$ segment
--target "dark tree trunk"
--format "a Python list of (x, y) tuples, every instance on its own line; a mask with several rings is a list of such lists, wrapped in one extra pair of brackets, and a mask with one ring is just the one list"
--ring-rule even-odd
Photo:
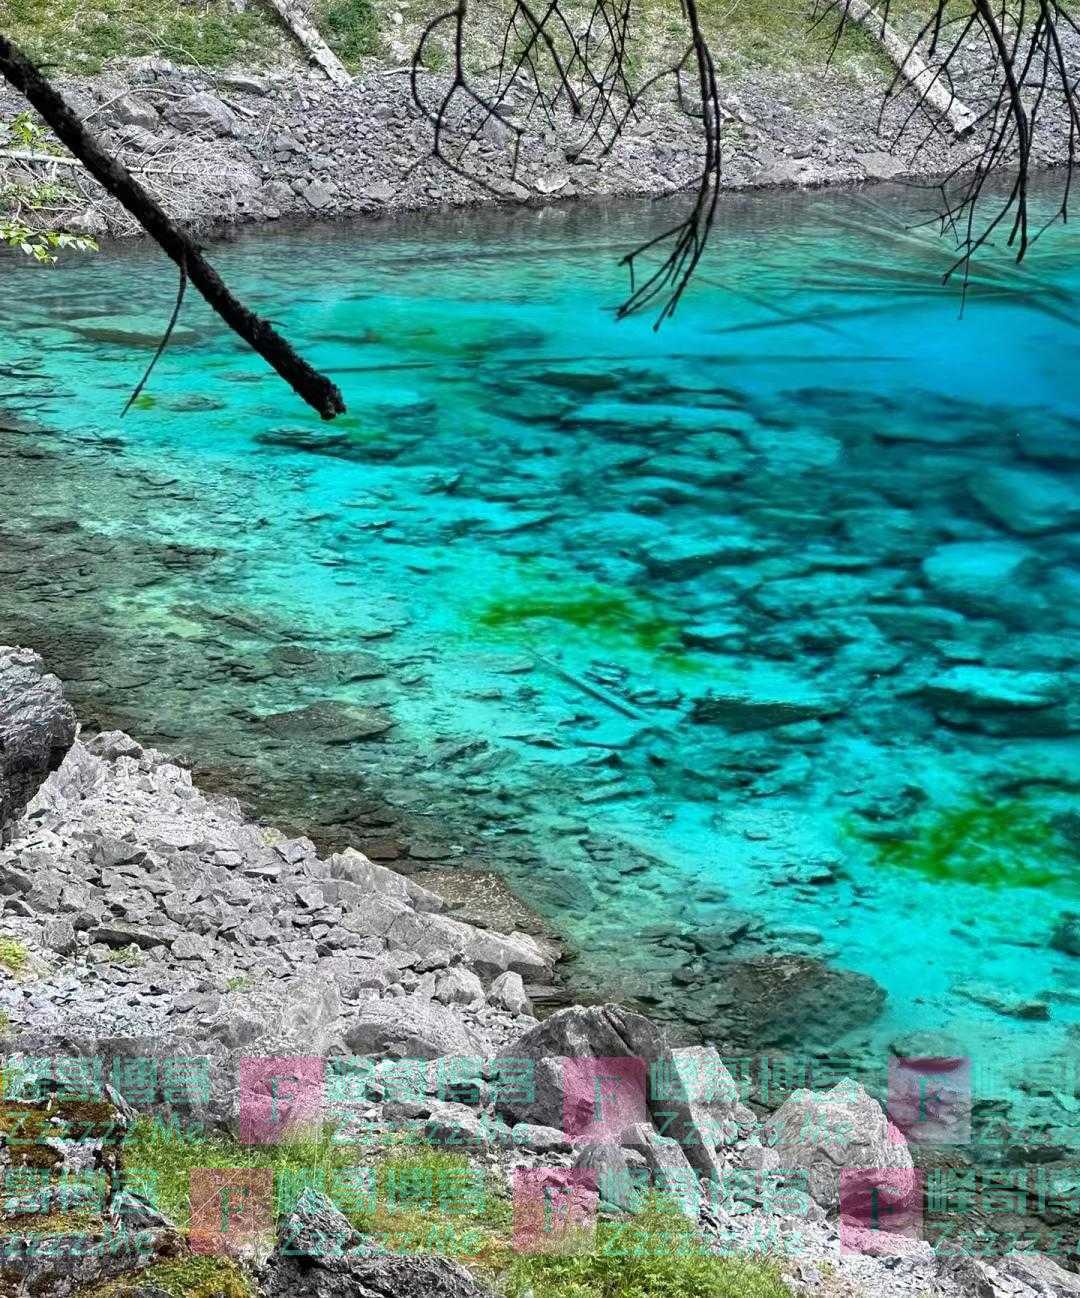
[(63, 143), (98, 182), (126, 208), (175, 263), (223, 320), (276, 370), (295, 392), (327, 421), (344, 412), (345, 406), (340, 389), (328, 378), (312, 368), (268, 322), (255, 314), (233, 296), (193, 240), (170, 219), (162, 208), (121, 163), (107, 154), (82, 124), (60, 94), (14, 44), (0, 32), (0, 72), (28, 100)]

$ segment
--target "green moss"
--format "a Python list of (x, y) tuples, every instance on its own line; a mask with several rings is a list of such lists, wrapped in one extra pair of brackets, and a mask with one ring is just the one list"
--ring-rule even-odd
[(28, 959), (28, 953), (24, 944), (14, 939), (0, 938), (0, 966), (13, 973), (20, 973), (24, 968)]
[[(934, 881), (967, 883), (988, 888), (1027, 887), (1076, 891), (1065, 860), (1065, 844), (1049, 813), (1030, 801), (1018, 799), (992, 801), (978, 796), (962, 803), (935, 809), (925, 815), (909, 837), (872, 841), (878, 865), (914, 871)], [(853, 827), (856, 837), (868, 837)]]
[(497, 597), (481, 608), (476, 618), (479, 625), (493, 631), (515, 634), (531, 634), (537, 622), (555, 622), (587, 633), (590, 639), (619, 644), (630, 644), (649, 652), (655, 652), (665, 645), (680, 643), (679, 627), (653, 603), (630, 593), (597, 584), (568, 585), (553, 580), (548, 584), (518, 593)]
[(237, 1264), (225, 1258), (215, 1256), (193, 1255), (157, 1263), (138, 1273), (97, 1287), (78, 1291), (78, 1298), (125, 1298), (129, 1295), (161, 1291), (173, 1298), (254, 1298), (256, 1291)]

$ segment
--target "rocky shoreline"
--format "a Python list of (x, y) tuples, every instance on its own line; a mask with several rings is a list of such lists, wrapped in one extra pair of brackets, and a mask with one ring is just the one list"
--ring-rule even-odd
[[(607, 154), (581, 149), (579, 125), (559, 120), (525, 136), (517, 177), (508, 168), (509, 132), (491, 123), (481, 137), (478, 165), (494, 181), (494, 190), (464, 178), (431, 157), (431, 124), (412, 100), (407, 67), (375, 67), (343, 90), (295, 69), (212, 73), (179, 66), (160, 56), (118, 62), (96, 78), (70, 78), (60, 83), (71, 104), (100, 132), (103, 143), (139, 175), (176, 219), (196, 229), (222, 231), (233, 225), (299, 218), (327, 220), (499, 202), (536, 204), (635, 195), (656, 196), (684, 191), (698, 179), (702, 146), (697, 125), (661, 88), (643, 104)], [(723, 186), (729, 189), (838, 185), (884, 180), (928, 181), (979, 155), (979, 135), (960, 141), (946, 126), (920, 116), (910, 128), (911, 96), (901, 92), (881, 109), (888, 81), (881, 65), (867, 61), (808, 69), (735, 64), (724, 80)], [(72, 190), (63, 200), (50, 199), (50, 215), (66, 228), (93, 235), (135, 233), (135, 224), (79, 171), (46, 165), (38, 171)], [(987, 107), (990, 89), (980, 51), (970, 50), (954, 69), (958, 92), (976, 110)], [(1068, 157), (1068, 122), (1047, 117), (1032, 147), (1034, 165), (1051, 168)], [(13, 92), (0, 86), (0, 122), (11, 119), (25, 107)], [(446, 88), (444, 75), (423, 73), (434, 99)], [(26, 169), (8, 162), (9, 178), (27, 182)]]
[[(844, 1079), (828, 1092), (795, 1091), (772, 1115), (749, 1106), (712, 1045), (677, 1048), (647, 1019), (616, 1006), (570, 1007), (538, 1022), (529, 997), (550, 985), (558, 951), (528, 933), (496, 933), (458, 920), (442, 898), (350, 849), (320, 859), (313, 845), (246, 821), (234, 801), (203, 796), (185, 769), (118, 731), (83, 740), (60, 684), (29, 649), (0, 649), (0, 788), (7, 844), (0, 853), (4, 966), (0, 971), (0, 1003), (8, 1017), (0, 1162), (10, 1178), (27, 1161), (11, 1113), (51, 1115), (61, 1134), (39, 1143), (54, 1181), (89, 1166), (110, 1169), (110, 1203), (86, 1248), (40, 1252), (32, 1245), (44, 1208), (7, 1193), (0, 1276), (39, 1293), (85, 1292), (118, 1275), (135, 1285), (141, 1272), (188, 1249), (177, 1225), (119, 1184), (115, 1135), (76, 1140), (63, 1128), (64, 1094), (79, 1060), (100, 1064), (99, 1099), (128, 1131), (140, 1107), (115, 1081), (134, 1061), (206, 1054), (206, 1092), (188, 1084), (142, 1109), (259, 1143), (274, 1125), (324, 1115), (329, 1076), (353, 1078), (348, 1106), (335, 1112), (341, 1139), (394, 1140), (404, 1131), (478, 1159), (509, 1188), (525, 1173), (582, 1191), (589, 1211), (635, 1213), (644, 1185), (673, 1196), (715, 1253), (768, 1254), (794, 1294), (1044, 1298), (1080, 1294), (1080, 1280), (1035, 1252), (980, 1260), (945, 1244), (936, 1251), (913, 1230), (868, 1229), (841, 1194), (841, 1171), (873, 1168), (919, 1192), (906, 1140), (862, 1087)], [(491, 1292), (481, 1280), (446, 1258), (380, 1254), (317, 1189), (301, 1194), (271, 1256), (241, 1251), (247, 1275), (263, 1294), (436, 1293), (474, 1298)], [(592, 1059), (611, 1071), (649, 1067), (649, 1088), (620, 1095), (614, 1123), (592, 1111), (592, 1086), (578, 1095), (566, 1072)], [(276, 1117), (264, 1074), (250, 1072), (252, 1060), (278, 1068), (302, 1064)], [(408, 1061), (420, 1072), (407, 1100), (397, 1098), (380, 1069)], [(140, 1232), (139, 1250), (103, 1247), (124, 1223)], [(527, 1092), (504, 1084), (523, 1060), (533, 1080)], [(349, 1243), (327, 1255), (326, 1238)]]

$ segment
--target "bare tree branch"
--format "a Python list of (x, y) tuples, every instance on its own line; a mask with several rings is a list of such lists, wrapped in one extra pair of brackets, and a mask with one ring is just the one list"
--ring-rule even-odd
[(0, 72), (29, 101), (54, 132), (103, 187), (124, 205), (186, 275), (221, 318), (275, 369), (294, 391), (326, 420), (346, 410), (340, 390), (331, 380), (314, 370), (268, 322), (252, 312), (233, 296), (193, 241), (171, 219), (122, 164), (105, 153), (57, 91), (14, 44), (0, 32)]
[[(1062, 35), (1080, 36), (1075, 17), (1059, 0), (934, 0), (931, 12), (910, 42), (909, 55), (918, 57), (918, 48), (925, 44), (938, 65), (932, 75), (916, 83), (912, 107), (893, 142), (897, 144), (917, 114), (935, 105), (941, 109), (943, 93), (952, 98), (952, 74), (973, 40), (986, 46), (993, 85), (988, 102), (972, 123), (981, 143), (973, 159), (960, 162), (940, 183), (942, 228), (955, 236), (958, 256), (943, 276), (946, 282), (959, 273), (966, 287), (974, 257), (1002, 231), (1018, 262), (1023, 260), (1033, 242), (1052, 221), (1067, 219), (1080, 125), (1080, 102), (1077, 78), (1069, 66)], [(1051, 218), (1041, 229), (1031, 229), (1030, 180), (1036, 159), (1035, 143), (1041, 122), (1054, 112), (1068, 122), (1067, 162), (1060, 202)], [(871, 10), (882, 24), (888, 24), (893, 0), (818, 0), (817, 21), (831, 15), (836, 19), (834, 47), (850, 20), (869, 21), (864, 11)], [(994, 172), (1009, 173), (1013, 175), (1003, 195), (991, 194), (987, 185)], [(903, 91), (904, 81), (899, 72), (886, 92), (885, 103)], [(988, 205), (990, 213), (980, 225), (979, 212)]]

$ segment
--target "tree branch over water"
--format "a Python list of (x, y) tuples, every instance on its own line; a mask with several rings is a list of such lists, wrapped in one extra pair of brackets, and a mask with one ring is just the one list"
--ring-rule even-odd
[[(496, 64), (478, 73), (471, 70), (472, 40), (481, 41), (470, 29), (470, 0), (458, 0), (455, 7), (435, 17), (423, 31), (414, 54), (411, 79), (413, 98), (433, 125), (433, 155), (451, 170), (499, 197), (512, 195), (520, 184), (523, 141), (534, 118), (553, 128), (562, 115), (576, 131), (573, 160), (607, 157), (648, 94), (665, 82), (672, 86), (681, 107), (702, 122), (702, 170), (690, 212), (679, 224), (630, 252), (623, 260), (630, 273), (630, 293), (617, 312), (620, 317), (654, 307), (658, 308), (657, 326), (673, 312), (703, 254), (715, 214), (721, 175), (720, 127), (723, 116), (714, 61), (702, 29), (697, 0), (680, 0), (690, 43), (677, 61), (635, 83), (632, 43), (633, 0), (595, 0), (581, 19), (571, 15), (564, 0), (545, 0), (537, 8), (528, 0), (515, 0), (504, 25)], [(433, 101), (423, 92), (420, 73), (434, 37), (450, 34), (452, 73)], [(492, 133), (505, 135), (512, 144), (506, 175), (495, 173), (482, 155), (481, 140)], [(664, 254), (643, 279), (636, 274), (638, 262), (651, 254)], [(688, 98), (684, 82), (689, 78), (695, 86)]]
[[(945, 95), (954, 102), (953, 75), (965, 50), (983, 48), (992, 90), (970, 127), (981, 139), (975, 158), (962, 161), (940, 183), (942, 229), (956, 236), (957, 258), (944, 276), (946, 282), (959, 272), (966, 284), (973, 258), (1001, 231), (1021, 262), (1035, 239), (1055, 220), (1067, 220), (1080, 126), (1080, 68), (1070, 66), (1076, 51), (1067, 48), (1068, 38), (1080, 38), (1080, 27), (1067, 6), (1059, 0), (934, 0), (886, 92), (881, 112), (912, 80), (910, 68), (923, 46), (935, 64), (932, 78), (915, 79), (911, 107), (894, 140), (895, 145), (920, 114), (934, 121), (931, 107)], [(1067, 122), (1067, 163), (1060, 202), (1050, 220), (1033, 229), (1029, 198), (1038, 129), (1055, 112)], [(817, 0), (816, 21), (835, 19), (834, 50), (848, 24), (857, 21), (886, 30), (895, 0)], [(1000, 200), (986, 192), (992, 174), (1012, 167), (1015, 173)], [(986, 200), (992, 213), (980, 227), (977, 215)]]
[[(129, 211), (181, 270), (181, 286), (189, 280), (224, 321), (277, 371), (296, 393), (325, 419), (331, 419), (346, 410), (339, 387), (308, 364), (267, 321), (252, 312), (232, 294), (191, 238), (181, 230), (121, 163), (105, 152), (48, 80), (12, 42), (0, 32), (0, 72), (28, 100), (67, 148), (80, 160), (97, 181)], [(164, 350), (179, 311), (175, 311), (157, 354)]]

